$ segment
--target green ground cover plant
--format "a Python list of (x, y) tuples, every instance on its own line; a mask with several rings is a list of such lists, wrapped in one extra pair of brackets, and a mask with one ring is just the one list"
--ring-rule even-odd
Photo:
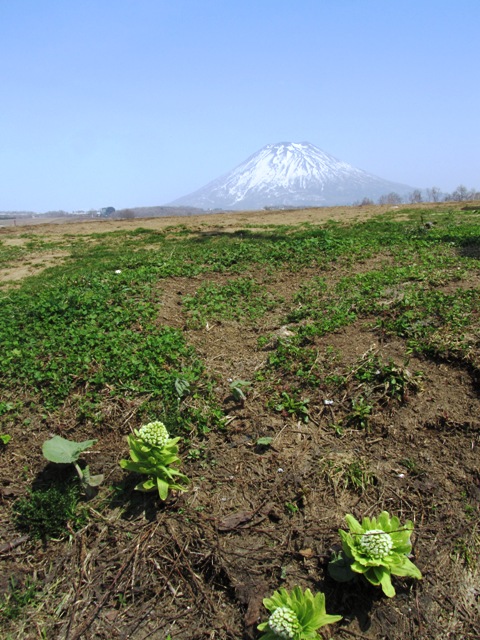
[[(168, 417), (170, 429), (194, 428), (193, 415), (203, 430), (219, 423), (218, 412), (208, 407), (204, 399), (209, 396), (210, 383), (204, 375), (204, 367), (179, 330), (166, 326), (157, 326), (156, 319), (162, 295), (148, 283), (123, 279), (113, 272), (104, 275), (92, 274), (70, 278), (58, 277), (46, 282), (36, 279), (22, 290), (10, 292), (0, 307), (0, 340), (4, 346), (0, 358), (2, 384), (8, 388), (14, 380), (21, 384), (30, 398), (40, 397), (45, 410), (56, 410), (68, 396), (77, 396), (79, 416), (90, 417), (101, 411), (100, 404), (107, 388), (110, 396), (131, 397), (145, 395), (152, 409)], [(190, 404), (179, 402), (174, 383), (180, 377), (190, 383)]]
[(201, 327), (209, 320), (237, 320), (246, 318), (252, 321), (259, 318), (268, 311), (273, 309), (277, 304), (273, 297), (261, 286), (250, 278), (235, 278), (225, 284), (219, 285), (214, 283), (203, 285), (199, 288), (194, 296), (188, 296), (183, 299), (184, 308), (191, 314), (191, 326), (196, 327)]
[(0, 619), (9, 620), (15, 619), (19, 617), (25, 607), (34, 602), (38, 595), (38, 585), (35, 581), (29, 580), (23, 585), (19, 585), (15, 579), (11, 578), (9, 581), (8, 590), (0, 600)]

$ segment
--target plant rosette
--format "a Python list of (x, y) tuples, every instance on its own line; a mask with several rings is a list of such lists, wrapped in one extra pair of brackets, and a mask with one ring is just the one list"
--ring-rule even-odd
[(339, 530), (343, 551), (329, 563), (329, 573), (336, 580), (343, 582), (350, 580), (357, 574), (362, 574), (371, 584), (382, 587), (383, 593), (388, 597), (393, 597), (396, 593), (391, 581), (391, 575), (421, 579), (422, 575), (420, 571), (407, 557), (411, 550), (410, 536), (413, 530), (413, 524), (410, 520), (401, 525), (397, 517), (390, 517), (389, 512), (383, 511), (378, 518), (363, 518), (361, 525), (350, 513), (344, 516), (350, 531)]
[(291, 593), (282, 587), (269, 598), (263, 599), (263, 604), (270, 613), (269, 619), (258, 626), (258, 630), (266, 632), (258, 640), (320, 640), (320, 636), (315, 632), (322, 626), (340, 621), (341, 615), (326, 615), (325, 598), (324, 593), (319, 593), (314, 596), (308, 588), (303, 592), (297, 585)]
[(161, 499), (166, 500), (169, 491), (187, 491), (185, 484), (189, 484), (189, 479), (177, 469), (171, 466), (182, 462), (178, 455), (178, 447), (179, 437), (171, 438), (164, 424), (160, 420), (143, 426), (127, 437), (130, 450), (130, 460), (121, 459), (120, 464), (122, 469), (149, 476), (146, 480), (136, 485), (135, 489), (144, 492), (151, 492), (157, 490)]

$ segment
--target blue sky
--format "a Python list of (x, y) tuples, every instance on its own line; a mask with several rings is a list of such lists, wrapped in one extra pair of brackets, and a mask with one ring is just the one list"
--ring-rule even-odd
[(461, 183), (480, 190), (480, 72), (480, 0), (141, 0), (0, 0), (0, 210), (30, 210), (37, 211), (161, 205), (190, 192), (234, 168), (264, 145), (282, 141), (308, 141), (340, 159), (386, 179), (423, 188), (437, 186), (449, 192)]

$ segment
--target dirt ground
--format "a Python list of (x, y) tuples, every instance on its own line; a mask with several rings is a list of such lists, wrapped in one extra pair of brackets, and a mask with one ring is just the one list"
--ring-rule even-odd
[[(380, 395), (368, 429), (334, 430), (350, 410), (349, 397), (359, 392), (361, 383), (352, 379), (336, 390), (321, 384), (309, 398), (310, 420), (306, 423), (288, 414), (268, 409), (261, 385), (254, 385), (245, 402), (236, 402), (229, 390), (230, 379), (253, 380), (266, 364), (270, 347), (258, 348), (259, 334), (285, 335), (278, 312), (250, 325), (219, 321), (201, 329), (187, 329), (179, 298), (195, 291), (201, 282), (172, 277), (161, 283), (164, 303), (160, 310), (159, 323), (182, 328), (218, 384), (217, 392), (227, 416), (227, 428), (190, 443), (192, 453), (182, 469), (192, 480), (190, 490), (161, 504), (149, 497), (130, 491), (128, 504), (114, 492), (87, 503), (88, 522), (67, 540), (43, 545), (19, 536), (8, 516), (13, 502), (44, 467), (40, 445), (53, 432), (77, 439), (99, 438), (88, 463), (106, 473), (105, 486), (132, 488), (117, 463), (125, 454), (125, 436), (135, 424), (135, 403), (117, 399), (110, 407), (110, 418), (99, 429), (87, 423), (78, 430), (65, 405), (61, 425), (53, 422), (31, 425), (28, 439), (15, 437), (9, 458), (3, 455), (0, 471), (0, 560), (0, 590), (4, 591), (12, 574), (20, 585), (33, 575), (42, 586), (42, 598), (23, 620), (6, 623), (4, 638), (163, 640), (230, 640), (258, 638), (257, 623), (266, 618), (261, 600), (280, 587), (293, 588), (296, 584), (326, 593), (327, 613), (343, 615), (343, 622), (321, 630), (323, 638), (385, 640), (480, 639), (480, 563), (471, 550), (478, 550), (480, 511), (480, 402), (478, 369), (470, 363), (454, 360), (442, 362), (408, 356), (405, 343), (374, 330), (371, 317), (316, 340), (319, 361), (333, 372), (346, 372), (370, 353), (405, 368), (418, 381), (401, 400), (382, 402)], [(415, 522), (413, 560), (423, 573), (422, 581), (395, 578), (396, 596), (392, 601), (364, 582), (337, 584), (328, 576), (327, 565), (339, 543), (338, 528), (345, 528), (344, 514), (376, 515), (384, 510)], [(248, 225), (290, 224), (370, 216), (371, 210), (337, 208), (288, 212), (241, 213), (192, 217), (92, 222), (29, 227), (28, 232), (48, 237), (60, 234), (87, 234), (142, 227), (159, 229), (178, 224), (202, 232), (233, 231)], [(292, 274), (277, 273), (268, 286), (288, 302), (301, 281), (315, 276), (311, 268)], [(364, 465), (363, 488), (351, 484), (345, 472), (354, 461)], [(62, 252), (42, 256), (44, 263), (30, 265), (28, 274), (64, 258)], [(0, 278), (17, 280), (26, 275), (19, 264), (0, 272)], [(25, 229), (0, 229), (0, 238), (19, 242)], [(294, 378), (278, 380), (277, 390), (288, 389)], [(260, 437), (272, 437), (271, 446), (256, 445)]]
[[(26, 233), (31, 233), (49, 236), (62, 235), (66, 233), (78, 235), (135, 229), (140, 226), (149, 229), (163, 229), (167, 227), (181, 225), (194, 230), (217, 229), (234, 231), (247, 225), (263, 226), (272, 225), (288, 225), (306, 222), (317, 224), (331, 220), (350, 222), (363, 220), (385, 212), (394, 212), (401, 208), (396, 205), (369, 205), (360, 207), (346, 206), (313, 208), (293, 210), (253, 211), (218, 213), (190, 216), (119, 219), (79, 219), (74, 216), (70, 220), (63, 218), (52, 219), (40, 217), (19, 219), (16, 226), (0, 226), (0, 236), (17, 237)], [(449, 208), (450, 204), (423, 203), (408, 205), (409, 209), (421, 208), (423, 210), (430, 209)]]

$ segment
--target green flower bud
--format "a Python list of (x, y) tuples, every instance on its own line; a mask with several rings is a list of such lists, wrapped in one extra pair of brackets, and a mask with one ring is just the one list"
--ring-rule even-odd
[(393, 541), (390, 535), (382, 530), (373, 529), (365, 532), (364, 534), (360, 536), (358, 544), (362, 552), (376, 559), (381, 559), (388, 555), (392, 549), (393, 545)]
[(169, 439), (169, 435), (164, 423), (157, 421), (145, 425), (140, 428), (138, 432), (138, 437), (148, 444), (162, 448), (166, 444)]
[(294, 611), (288, 607), (279, 607), (271, 614), (268, 621), (268, 625), (273, 632), (282, 640), (290, 640), (295, 638), (301, 631), (301, 626)]

